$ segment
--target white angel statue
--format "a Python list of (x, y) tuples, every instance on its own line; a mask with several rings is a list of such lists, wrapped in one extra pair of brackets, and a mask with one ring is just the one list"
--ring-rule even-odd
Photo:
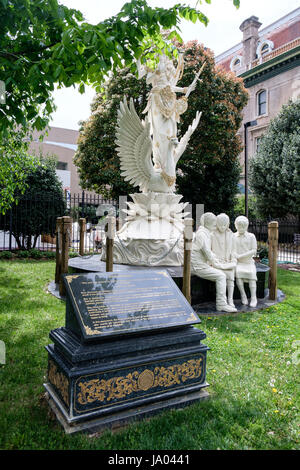
[[(176, 85), (183, 71), (183, 58), (180, 54), (176, 70), (171, 60), (164, 55), (160, 55), (158, 67), (154, 71), (138, 63), (139, 79), (147, 73), (147, 83), (153, 84), (149, 95), (147, 107), (144, 111), (147, 115), (144, 122), (140, 120), (135, 110), (133, 101), (131, 98), (129, 108), (125, 97), (118, 113), (117, 142), (121, 165), (121, 175), (134, 186), (139, 186), (142, 192), (174, 192), (176, 177), (176, 164), (186, 147), (190, 137), (198, 125), (201, 117), (201, 112), (197, 112), (194, 120), (183, 137), (178, 142), (177, 135), (177, 125), (180, 116), (187, 108), (187, 97), (194, 90), (203, 66), (196, 75), (191, 85), (186, 88), (177, 87)], [(186, 93), (179, 100), (176, 96), (176, 92)]]

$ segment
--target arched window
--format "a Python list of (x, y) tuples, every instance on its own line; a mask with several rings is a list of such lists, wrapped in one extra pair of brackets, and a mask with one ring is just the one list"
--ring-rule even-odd
[(274, 47), (274, 43), (272, 41), (268, 40), (264, 40), (260, 42), (257, 47), (256, 54), (257, 57), (260, 58), (272, 51)]
[(231, 60), (230, 67), (231, 71), (235, 72), (235, 71), (239, 70), (242, 66), (243, 65), (242, 56), (238, 55)]
[(261, 90), (257, 95), (257, 104), (258, 116), (263, 115), (267, 113), (267, 91), (265, 90)]

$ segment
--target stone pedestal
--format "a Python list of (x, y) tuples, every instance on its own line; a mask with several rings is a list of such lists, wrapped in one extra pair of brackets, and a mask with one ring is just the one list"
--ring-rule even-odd
[[(127, 202), (129, 209), (123, 211), (127, 213), (126, 221), (122, 228), (117, 232), (114, 241), (113, 260), (114, 264), (121, 264), (139, 266), (183, 266), (183, 241), (184, 219), (188, 214), (183, 211), (188, 204), (179, 202), (183, 196), (171, 193), (162, 193), (150, 192), (148, 193), (135, 193), (130, 196), (134, 202)], [(103, 244), (101, 259), (106, 261), (106, 239)]]
[(81, 342), (77, 336), (64, 327), (51, 332), (50, 337), (53, 343), (46, 348), (49, 356), (48, 381), (45, 387), (53, 404), (52, 408), (68, 433), (83, 429), (111, 428), (122, 419), (124, 423), (130, 419), (148, 416), (168, 408), (181, 407), (208, 396), (201, 391), (208, 385), (205, 378), (207, 347), (200, 342), (207, 335), (192, 326), (172, 332), (145, 336), (86, 345)]
[[(207, 387), (206, 376), (206, 355), (208, 348), (202, 342), (206, 333), (191, 325), (200, 321), (166, 271), (139, 271), (139, 274), (93, 273), (66, 276), (66, 326), (51, 331), (50, 336), (52, 343), (46, 347), (48, 354), (48, 382), (44, 384), (50, 406), (67, 433), (85, 430), (91, 432), (113, 427), (170, 408), (182, 407), (209, 395), (203, 390)], [(130, 295), (123, 294), (124, 310), (114, 303), (121, 301), (120, 294), (123, 289), (130, 290), (135, 278), (137, 296), (131, 300)], [(136, 301), (143, 303), (139, 311)], [(148, 300), (152, 295), (151, 305)]]

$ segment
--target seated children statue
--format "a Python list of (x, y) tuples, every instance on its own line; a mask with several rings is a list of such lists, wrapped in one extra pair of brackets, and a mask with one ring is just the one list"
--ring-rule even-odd
[(216, 282), (216, 308), (218, 311), (231, 312), (235, 312), (236, 308), (232, 305), (228, 305), (226, 297), (226, 276), (222, 269), (223, 266), (219, 263), (217, 258), (211, 250), (211, 235), (216, 228), (216, 216), (213, 214), (208, 212), (203, 214), (200, 220), (200, 227), (194, 236), (191, 257), (191, 273), (201, 278), (210, 280)]
[(217, 216), (216, 223), (216, 229), (212, 235), (212, 250), (219, 262), (222, 267), (221, 268), (226, 276), (227, 284), (227, 302), (231, 307), (235, 307), (233, 300), (234, 284), (235, 269), (237, 261), (236, 260), (233, 253), (234, 251), (234, 236), (233, 232), (229, 229), (230, 220), (226, 213), (222, 213)]
[(253, 256), (255, 256), (257, 252), (257, 243), (255, 235), (247, 231), (249, 223), (248, 219), (244, 216), (238, 216), (235, 221), (235, 226), (238, 231), (234, 234), (235, 240), (234, 244), (235, 256), (237, 260), (236, 273), (236, 280), (241, 296), (242, 305), (248, 305), (248, 300), (244, 288), (244, 282), (249, 283), (249, 287), (251, 296), (250, 303), (250, 307), (256, 307), (257, 303), (256, 288), (257, 277), (256, 272), (256, 268)]

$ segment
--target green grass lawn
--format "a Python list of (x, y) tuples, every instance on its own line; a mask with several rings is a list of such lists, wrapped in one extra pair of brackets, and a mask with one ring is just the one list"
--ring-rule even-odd
[(6, 364), (0, 367), (0, 449), (107, 449), (111, 450), (138, 449), (190, 450), (195, 449), (299, 449), (299, 367), (293, 362), (293, 342), (300, 339), (299, 317), (300, 301), (300, 274), (279, 270), (279, 286), (287, 296), (283, 303), (256, 313), (217, 317), (202, 317), (201, 327), (207, 334), (206, 344), (211, 348), (208, 352), (207, 377), (210, 400), (200, 402), (182, 410), (167, 411), (149, 420), (135, 423), (117, 433), (106, 432), (99, 437), (89, 437), (81, 434), (67, 435), (52, 417), (43, 399), (47, 360), (46, 346), (49, 342), (48, 334), (50, 330), (64, 325), (65, 304), (47, 292), (47, 285), (54, 277), (55, 265), (53, 261), (0, 261), (0, 339), (6, 344)]

